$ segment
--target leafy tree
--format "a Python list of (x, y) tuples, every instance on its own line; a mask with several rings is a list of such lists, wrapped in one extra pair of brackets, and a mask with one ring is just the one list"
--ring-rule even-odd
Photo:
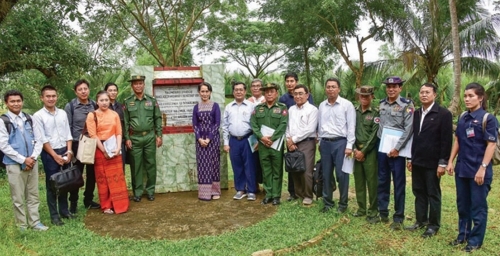
[(11, 10), (14, 6), (19, 0), (0, 0), (0, 25)]
[[(412, 73), (409, 83), (420, 84), (424, 81), (438, 84), (437, 77), (441, 68), (445, 67), (454, 61), (449, 57), (453, 53), (449, 4), (447, 0), (428, 0), (424, 1), (416, 1), (404, 9), (408, 14), (407, 19), (395, 25), (395, 32), (399, 37), (399, 46), (401, 50), (398, 59), (403, 65), (407, 71)], [(500, 21), (500, 14), (491, 14), (473, 0), (463, 0), (456, 6), (457, 17), (460, 22), (459, 29), (461, 56), (461, 71), (471, 74), (481, 74), (493, 77), (497, 76), (500, 70), (498, 65), (488, 59), (498, 57), (500, 49), (500, 41), (495, 32), (495, 27)], [(381, 64), (386, 65), (395, 61), (393, 60), (381, 60)], [(456, 88), (454, 92), (462, 90), (460, 88)]]
[(247, 70), (252, 77), (257, 78), (263, 78), (267, 73), (275, 71), (269, 69), (272, 65), (280, 62), (285, 55), (289, 52), (278, 39), (278, 34), (274, 29), (271, 22), (260, 21), (258, 20), (254, 21), (246, 16), (239, 16), (235, 19), (231, 19), (220, 22), (216, 30), (216, 33), (212, 33), (205, 45), (208, 51), (216, 50), (221, 51), (226, 54), (217, 60), (225, 63), (233, 61), (237, 63)]

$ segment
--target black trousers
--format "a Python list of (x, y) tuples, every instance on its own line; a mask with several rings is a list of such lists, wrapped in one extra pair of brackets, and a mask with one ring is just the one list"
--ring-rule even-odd
[[(95, 173), (94, 169), (94, 165), (84, 164), (77, 160), (75, 164), (79, 169), (83, 176), (84, 169), (86, 166), (86, 177), (84, 195), (84, 205), (89, 205), (93, 200), (94, 193), (96, 185)], [(76, 203), (79, 198), (79, 190), (69, 192), (69, 201), (72, 203)], [(76, 160), (76, 153), (78, 150), (79, 141), (72, 141), (72, 150), (75, 155), (73, 156)]]
[(420, 223), (428, 223), (428, 228), (439, 229), (441, 216), (441, 197), (440, 178), (437, 177), (437, 168), (427, 168), (416, 165), (412, 165), (412, 190), (415, 197), (415, 205), (416, 221)]

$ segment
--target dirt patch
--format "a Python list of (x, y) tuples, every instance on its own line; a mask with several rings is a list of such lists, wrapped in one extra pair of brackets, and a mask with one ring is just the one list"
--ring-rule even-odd
[(84, 220), (86, 228), (100, 235), (118, 238), (147, 239), (161, 239), (174, 240), (187, 239), (202, 236), (211, 236), (237, 229), (247, 227), (271, 216), (276, 212), (276, 208), (271, 205), (259, 205), (263, 195), (259, 194), (256, 201), (240, 200), (232, 200), (234, 190), (223, 190), (220, 200), (202, 201), (197, 199), (197, 191), (160, 194), (155, 194), (156, 200), (150, 203), (145, 196), (139, 204), (131, 200), (129, 211), (123, 214), (113, 215), (102, 214), (100, 210), (88, 210)]

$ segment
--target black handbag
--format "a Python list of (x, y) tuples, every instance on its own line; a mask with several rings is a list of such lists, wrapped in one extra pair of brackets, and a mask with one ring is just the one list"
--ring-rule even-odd
[(81, 173), (78, 166), (72, 164), (68, 168), (54, 174), (50, 178), (50, 182), (54, 191), (58, 194), (76, 190), (83, 186), (84, 186), (84, 181)]
[(294, 151), (285, 153), (284, 155), (285, 159), (285, 168), (286, 172), (293, 173), (301, 173), (306, 171), (305, 156), (303, 152), (296, 150)]

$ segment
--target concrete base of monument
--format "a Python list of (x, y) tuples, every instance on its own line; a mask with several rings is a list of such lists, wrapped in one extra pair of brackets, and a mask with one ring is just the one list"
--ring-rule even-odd
[(164, 239), (171, 240), (187, 239), (202, 236), (211, 236), (220, 234), (249, 226), (270, 217), (276, 212), (277, 208), (270, 205), (262, 206), (260, 202), (265, 194), (259, 193), (256, 201), (249, 201), (245, 198), (241, 200), (233, 200), (234, 190), (222, 190), (221, 198), (217, 200), (207, 201), (198, 200), (197, 191), (155, 194), (155, 201), (148, 201), (144, 195), (141, 202), (130, 201), (129, 212), (116, 215), (103, 214), (100, 210), (88, 210), (84, 219), (85, 227), (99, 235), (117, 238), (130, 238), (136, 240)]

